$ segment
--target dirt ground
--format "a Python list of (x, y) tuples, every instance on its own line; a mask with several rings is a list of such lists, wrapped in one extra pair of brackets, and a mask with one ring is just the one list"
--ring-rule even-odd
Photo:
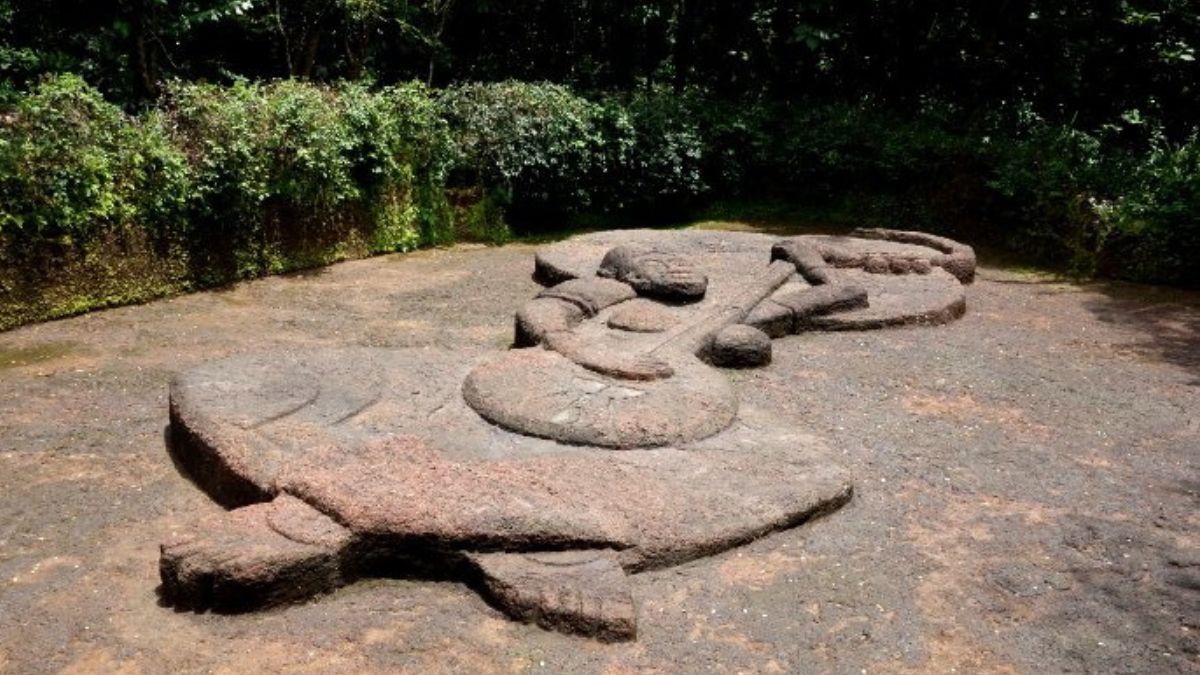
[(1113, 284), (1080, 285), (986, 266), (968, 294), (968, 315), (951, 326), (787, 338), (776, 342), (771, 367), (734, 374), (743, 397), (829, 439), (856, 480), (855, 500), (828, 518), (717, 556), (633, 577), (641, 634), (635, 643), (603, 644), (511, 622), (458, 583), (395, 579), (362, 582), (300, 606), (234, 616), (177, 612), (158, 603), (158, 544), (175, 528), (217, 507), (176, 470), (163, 445), (170, 373), (226, 355), (281, 346), (508, 346), (513, 312), (539, 288), (531, 279), (533, 246), (463, 247), (340, 264), (311, 274), (262, 280), (225, 289), (0, 333), (0, 672), (528, 672), (1047, 672), (1164, 673), (1200, 671), (1200, 293)]

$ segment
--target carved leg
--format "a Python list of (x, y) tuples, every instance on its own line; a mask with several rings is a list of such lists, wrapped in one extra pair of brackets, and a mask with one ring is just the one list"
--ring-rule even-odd
[(201, 610), (210, 608), (222, 612), (237, 612), (294, 601), (335, 588), (346, 583), (339, 555), (351, 540), (350, 532), (323, 514), (293, 496), (281, 495), (273, 501), (237, 509), (201, 521), (161, 546), (160, 571), (163, 599), (177, 607)]
[(478, 568), (483, 592), (500, 609), (515, 619), (537, 623), (547, 629), (589, 636), (608, 641), (620, 641), (636, 639), (636, 614), (628, 577), (617, 561), (615, 552), (606, 549), (527, 553), (468, 553), (467, 558)]
[(549, 335), (544, 343), (547, 348), (564, 356), (584, 368), (600, 374), (619, 379), (644, 381), (664, 379), (674, 375), (674, 370), (666, 361), (644, 352), (624, 352), (599, 344), (590, 342), (573, 333), (563, 332)]
[(815, 317), (867, 307), (869, 303), (866, 291), (861, 287), (851, 284), (832, 283), (780, 294), (763, 301), (751, 313), (744, 323), (761, 330), (773, 338), (799, 333), (811, 328), (811, 321)]

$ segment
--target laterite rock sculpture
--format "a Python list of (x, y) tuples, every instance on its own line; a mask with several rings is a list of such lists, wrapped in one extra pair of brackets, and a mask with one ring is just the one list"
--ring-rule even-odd
[(770, 361), (771, 339), (812, 330), (856, 330), (951, 321), (965, 312), (964, 284), (972, 282), (976, 262), (969, 246), (912, 231), (866, 230), (849, 237), (807, 236), (779, 240), (760, 235), (713, 232), (620, 231), (588, 235), (544, 248), (535, 255), (535, 275), (548, 287), (516, 312), (514, 349), (496, 354), (427, 349), (390, 350), (362, 348), (241, 355), (177, 375), (169, 392), (172, 453), (201, 488), (229, 510), (174, 534), (161, 548), (162, 595), (169, 603), (187, 608), (241, 611), (304, 600), (367, 576), (452, 575), (472, 585), (508, 616), (610, 641), (635, 638), (637, 615), (629, 575), (705, 557), (834, 511), (852, 497), (851, 481), (824, 441), (743, 402), (720, 367), (765, 367)]

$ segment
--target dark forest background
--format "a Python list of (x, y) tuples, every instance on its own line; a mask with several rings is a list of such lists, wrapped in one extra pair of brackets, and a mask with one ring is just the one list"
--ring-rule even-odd
[(417, 79), (435, 87), (467, 81), (525, 80), (564, 83), (583, 93), (637, 90), (658, 85), (702, 87), (718, 97), (765, 99), (798, 103), (832, 100), (883, 105), (911, 115), (931, 105), (943, 105), (965, 124), (996, 113), (1031, 114), (1094, 131), (1109, 125), (1160, 123), (1176, 141), (1193, 131), (1199, 99), (1195, 49), (1200, 38), (1200, 8), (1189, 0), (1044, 0), (950, 1), (878, 0), (756, 1), (676, 0), (632, 3), (609, 0), (218, 0), (21, 0), (0, 10), (4, 42), (0, 65), (10, 86), (18, 86), (49, 72), (77, 72), (116, 102), (133, 106), (157, 98), (170, 78), (219, 82), (294, 77), (328, 82), (366, 78), (380, 85)]
[[(1195, 0), (946, 0), (776, 1), (667, 0), (635, 3), (604, 0), (8, 0), (0, 2), (0, 245), (8, 269), (0, 281), (12, 308), (7, 324), (365, 254), (467, 238), (502, 239), (510, 232), (560, 228), (582, 214), (635, 224), (678, 221), (714, 205), (753, 211), (784, 203), (831, 220), (933, 230), (1008, 249), (1028, 260), (1083, 273), (1187, 285), (1200, 283), (1199, 14)], [(113, 260), (105, 277), (136, 280), (93, 293), (101, 260)], [(47, 288), (75, 275), (74, 290), (49, 292)]]

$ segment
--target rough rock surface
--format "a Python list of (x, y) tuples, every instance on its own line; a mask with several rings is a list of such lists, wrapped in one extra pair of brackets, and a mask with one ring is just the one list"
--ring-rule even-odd
[[(540, 277), (558, 279), (515, 314), (515, 349), (489, 356), (434, 350), (418, 352), (359, 349), (239, 357), (196, 369), (175, 379), (170, 396), (171, 434), (177, 460), (222, 504), (241, 507), (222, 517), (207, 519), (161, 548), (163, 597), (177, 605), (234, 611), (297, 600), (412, 561), (472, 576), (490, 599), (512, 616), (568, 631), (626, 640), (637, 633), (626, 573), (675, 564), (741, 544), (836, 508), (849, 499), (850, 487), (838, 469), (822, 460), (813, 440), (792, 435), (740, 404), (727, 376), (710, 365), (747, 369), (771, 363), (772, 336), (823, 328), (863, 328), (955, 318), (963, 307), (960, 282), (919, 255), (914, 233), (886, 233), (841, 244), (813, 238), (776, 241), (771, 247), (752, 237), (673, 237), (632, 233), (658, 243), (610, 246), (592, 276), (555, 271), (549, 261), (571, 261), (574, 249), (537, 258)], [(678, 307), (647, 310), (647, 299), (687, 303)], [(612, 330), (614, 323), (652, 330)], [(708, 262), (716, 280), (709, 296)]]
[[(947, 238), (918, 232), (873, 228), (856, 230), (849, 235), (801, 235), (781, 239), (764, 234), (694, 230), (688, 231), (627, 230), (592, 233), (540, 248), (536, 254), (536, 278), (543, 284), (551, 285), (562, 280), (594, 276), (603, 258), (612, 248), (622, 246), (643, 250), (657, 250), (665, 254), (685, 256), (694, 268), (712, 279), (725, 273), (747, 269), (727, 265), (744, 254), (754, 252), (756, 265), (761, 265), (763, 254), (800, 263), (802, 267), (820, 270), (820, 264), (809, 254), (799, 252), (804, 249), (815, 250), (830, 268), (862, 268), (868, 258), (882, 259), (891, 273), (891, 259), (907, 260), (910, 269), (917, 260), (943, 268), (962, 283), (971, 283), (977, 259), (971, 247)], [(723, 257), (728, 261), (724, 265), (717, 259)]]
[(813, 287), (784, 289), (756, 307), (746, 319), (746, 324), (757, 328), (773, 338), (802, 332), (813, 328), (815, 317), (833, 315), (851, 310), (869, 308), (868, 292), (860, 286), (849, 283), (836, 283)]
[[(601, 638), (617, 639), (634, 635), (633, 613), (590, 586), (598, 583), (619, 591), (614, 569), (601, 564), (596, 579), (585, 578), (594, 565), (540, 578), (536, 566), (509, 574), (473, 553), (610, 549), (622, 575), (679, 563), (737, 545), (836, 508), (850, 497), (850, 486), (841, 471), (827, 461), (820, 440), (783, 428), (752, 408), (742, 412), (725, 376), (694, 359), (670, 379), (638, 384), (594, 375), (552, 350), (525, 349), (484, 357), (434, 350), (339, 349), (298, 354), (252, 355), (211, 363), (176, 379), (171, 392), (176, 455), (182, 465), (209, 467), (193, 477), (208, 492), (236, 505), (232, 495), (259, 502), (198, 523), (162, 548), (163, 597), (180, 606), (237, 611), (302, 599), (413, 559), (441, 568), (479, 566), (492, 601), (515, 617), (568, 631), (594, 630)], [(485, 422), (473, 409), (522, 434), (510, 433)], [(607, 448), (669, 446), (617, 453)], [(542, 592), (567, 583), (557, 595)]]
[(628, 303), (610, 314), (607, 324), (610, 328), (632, 332), (647, 333), (660, 333), (666, 331), (677, 324), (677, 319), (671, 311), (659, 304), (643, 300), (639, 300)]
[(515, 351), (500, 355), (470, 372), (463, 385), (463, 397), (472, 408), (493, 423), (517, 432), (573, 444), (585, 444), (620, 449), (678, 444), (706, 437), (725, 429), (737, 414), (737, 398), (724, 375), (690, 357), (681, 357), (671, 367), (671, 376), (652, 380), (609, 377), (586, 370), (557, 352), (533, 349)]
[(618, 345), (594, 342), (577, 333), (552, 333), (543, 343), (545, 347), (565, 357), (572, 363), (599, 375), (629, 381), (646, 381), (670, 378), (675, 374), (675, 367), (665, 359), (648, 352), (631, 349), (623, 349)]
[(163, 598), (181, 608), (243, 611), (303, 599), (338, 587), (346, 581), (339, 554), (350, 541), (350, 533), (332, 520), (292, 497), (284, 496), (269, 503), (257, 504), (202, 520), (161, 546), (160, 568)]
[[(778, 302), (773, 298), (768, 298), (754, 308), (748, 316), (744, 319), (744, 323), (757, 329), (774, 339), (780, 338), (797, 333), (797, 323), (794, 311), (789, 307)], [(798, 292), (809, 290), (806, 288)]]
[[(904, 325), (933, 325), (954, 320), (966, 312), (966, 298), (962, 280), (973, 278), (974, 254), (967, 246), (942, 238), (916, 233), (887, 230), (864, 231), (864, 236), (806, 235), (781, 239), (761, 234), (701, 231), (628, 230), (590, 234), (540, 248), (537, 254), (539, 269), (545, 269), (547, 275), (564, 278), (590, 278), (596, 276), (601, 261), (613, 247), (625, 246), (654, 250), (684, 258), (709, 278), (707, 293), (702, 302), (671, 308), (682, 325), (714, 307), (726, 305), (772, 260), (786, 260), (797, 266), (797, 279), (776, 291), (776, 298), (816, 285), (852, 285), (867, 291), (869, 305), (852, 309), (833, 309), (817, 319), (787, 328), (785, 312), (766, 303), (756, 309), (756, 324), (775, 338), (799, 330), (865, 330)], [(874, 272), (863, 269), (871, 259)], [(820, 255), (825, 264), (819, 263), (813, 253)]]
[(707, 360), (720, 367), (739, 368), (756, 368), (769, 364), (771, 359), (771, 337), (757, 328), (742, 324), (736, 324), (723, 328), (714, 335), (706, 354)]
[(554, 298), (564, 300), (579, 307), (587, 317), (593, 316), (601, 310), (612, 305), (632, 299), (637, 295), (633, 287), (625, 283), (602, 277), (569, 280), (546, 289), (539, 294), (538, 298)]
[(585, 316), (584, 310), (576, 303), (562, 301), (557, 298), (540, 296), (525, 303), (517, 313), (515, 318), (514, 345), (518, 347), (527, 347), (540, 344), (551, 334), (568, 331), (583, 320)]
[(593, 550), (554, 551), (535, 553), (473, 553), (468, 556), (479, 569), (481, 582), (488, 597), (511, 616), (566, 632), (583, 634), (607, 641), (630, 640), (636, 638), (636, 612), (628, 578), (620, 566), (614, 550)]
[[(797, 321), (797, 326), (806, 330), (867, 330), (908, 325), (936, 325), (948, 323), (961, 317), (967, 310), (965, 290), (961, 284), (944, 270), (936, 269), (925, 275), (915, 274), (896, 275), (867, 273), (861, 270), (847, 269), (838, 271), (839, 277), (845, 285), (867, 290), (868, 306), (857, 309), (833, 313), (818, 313)], [(793, 292), (794, 288), (783, 287), (773, 300)]]
[(792, 238), (778, 241), (771, 248), (771, 260), (786, 260), (794, 265), (801, 276), (807, 283), (814, 285), (827, 284), (833, 280), (828, 264), (817, 247), (810, 244), (799, 238)]
[(826, 439), (837, 462), (853, 471), (855, 499), (835, 515), (687, 564), (629, 576), (637, 608), (637, 642), (599, 644), (509, 620), (469, 587), (426, 572), (392, 572), (280, 610), (233, 615), (171, 611), (157, 602), (159, 545), (194, 519), (223, 512), (181, 473), (164, 449), (166, 389), (171, 375), (252, 350), (305, 354), (345, 345), (493, 353), (511, 343), (511, 314), (541, 289), (531, 278), (535, 246), (517, 242), (503, 247), (458, 246), (335, 264), (318, 273), (265, 278), (167, 300), (86, 315), (0, 333), (0, 672), (238, 672), (345, 673), (554, 671), (587, 674), (623, 672), (1195, 673), (1200, 653), (1197, 497), (1197, 400), (1200, 390), (1200, 293), (1138, 284), (1073, 282), (1052, 275), (982, 263), (963, 319), (934, 330), (918, 327), (853, 334), (815, 332), (774, 342), (770, 368), (728, 372), (743, 402)]
[(625, 245), (620, 245), (609, 250), (601, 261), (597, 272), (599, 276), (613, 279), (630, 285), (640, 295), (663, 300), (688, 302), (702, 299), (707, 289), (708, 279), (688, 257), (656, 249)]
[[(861, 228), (852, 231), (851, 236), (856, 238), (892, 242), (926, 247), (936, 250), (937, 254), (927, 257), (913, 256), (914, 259), (925, 261), (934, 266), (941, 267), (965, 284), (974, 282), (976, 263), (976, 255), (971, 247), (951, 239), (921, 232), (896, 230), (880, 228)], [(925, 267), (918, 263), (918, 269)]]

